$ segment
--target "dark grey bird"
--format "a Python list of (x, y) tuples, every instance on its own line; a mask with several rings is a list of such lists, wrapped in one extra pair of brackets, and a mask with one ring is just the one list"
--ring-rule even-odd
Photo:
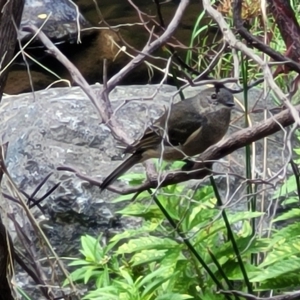
[(130, 145), (125, 149), (124, 153), (132, 153), (129, 157), (108, 176), (104, 180), (100, 187), (102, 191), (116, 180), (120, 176), (126, 172), (133, 166), (151, 158), (162, 158), (169, 161), (182, 160), (199, 154), (205, 151), (207, 148), (221, 140), (227, 131), (230, 123), (231, 111), (234, 106), (234, 98), (231, 92), (223, 88), (216, 92), (215, 88), (209, 88), (204, 90), (195, 96), (184, 100), (172, 105), (170, 111), (167, 111), (150, 126), (146, 130), (141, 138)]

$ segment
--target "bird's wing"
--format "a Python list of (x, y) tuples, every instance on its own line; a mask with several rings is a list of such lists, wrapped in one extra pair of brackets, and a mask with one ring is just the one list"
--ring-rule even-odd
[[(153, 125), (148, 127), (145, 132), (141, 139), (138, 140), (132, 144), (127, 147), (124, 153), (133, 153), (142, 151), (149, 149), (154, 149), (164, 140), (165, 145), (170, 145), (176, 146), (185, 144), (191, 136), (200, 130), (205, 121), (207, 123), (207, 118), (197, 112), (193, 105), (186, 106), (182, 101), (175, 104), (173, 112), (176, 106), (176, 110), (178, 110), (185, 115), (184, 119), (180, 118), (178, 121), (177, 115), (172, 112), (166, 122), (167, 115), (166, 113), (157, 120)], [(167, 134), (165, 137), (164, 133), (165, 127), (167, 130)]]
[(156, 148), (161, 142), (162, 140), (162, 133), (161, 129), (157, 126), (157, 122), (156, 124), (147, 128), (143, 136), (125, 149), (124, 153), (128, 153), (143, 152), (144, 150)]
[(165, 142), (167, 145), (168, 141), (173, 146), (183, 145), (191, 139), (191, 138), (199, 133), (202, 127), (207, 121), (206, 117), (201, 116), (199, 113), (193, 112), (186, 112), (184, 120), (180, 120), (180, 122), (176, 123), (176, 120), (172, 120), (168, 126), (168, 138)]

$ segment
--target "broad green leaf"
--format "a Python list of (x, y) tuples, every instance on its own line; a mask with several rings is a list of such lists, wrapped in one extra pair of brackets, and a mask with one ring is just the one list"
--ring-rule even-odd
[(156, 270), (142, 278), (138, 285), (140, 288), (144, 287), (144, 290), (142, 295), (146, 295), (147, 293), (152, 291), (158, 286), (162, 285), (163, 281), (164, 282), (174, 275), (174, 269), (169, 267), (161, 267)]
[[(197, 244), (206, 240), (211, 240), (211, 236), (219, 233), (225, 230), (225, 224), (223, 220), (224, 219), (219, 219), (214, 222), (208, 222), (206, 227), (201, 230), (197, 236)], [(230, 224), (233, 224), (241, 221), (250, 219), (262, 216), (265, 213), (259, 212), (252, 212), (246, 211), (244, 212), (238, 212), (234, 214), (228, 214), (227, 216)]]
[(283, 238), (278, 243), (273, 246), (273, 250), (267, 254), (267, 255), (264, 261), (260, 265), (260, 267), (265, 267), (269, 265), (271, 265), (279, 261), (285, 261), (285, 259), (289, 259), (291, 257), (299, 256), (300, 252), (300, 239), (287, 240)]
[(76, 260), (72, 262), (69, 263), (68, 266), (76, 266), (87, 265), (91, 265), (91, 262), (84, 260), (79, 259), (77, 260)]
[(162, 212), (161, 211), (158, 207), (157, 205), (153, 204), (147, 205), (137, 202), (133, 203), (131, 203), (128, 205), (123, 209), (116, 212), (116, 213), (121, 214), (124, 216), (131, 216), (142, 217), (146, 220), (148, 220), (154, 218), (162, 218), (163, 216)]
[[(227, 277), (231, 280), (233, 280), (244, 281), (244, 277), (241, 271), (241, 270), (240, 266), (236, 260), (234, 261), (228, 261), (224, 266), (223, 264), (222, 268)], [(254, 273), (258, 271), (258, 267), (255, 266), (251, 264), (247, 261), (243, 261), (243, 264), (247, 274)]]
[(96, 280), (95, 284), (97, 288), (106, 287), (110, 285), (111, 284), (109, 271), (108, 270), (106, 267), (101, 274), (100, 273)]
[(122, 240), (123, 239), (127, 239), (132, 238), (138, 235), (143, 235), (141, 234), (149, 233), (155, 231), (160, 224), (160, 222), (156, 222), (150, 221), (152, 222), (145, 222), (142, 227), (135, 229), (128, 229), (123, 232), (119, 233), (115, 235), (111, 238), (110, 242), (118, 242)]
[(196, 226), (202, 226), (204, 222), (210, 221), (213, 217), (217, 215), (218, 211), (219, 210), (213, 209), (214, 205), (213, 202), (211, 206), (206, 202), (207, 203), (200, 203), (195, 207), (194, 207), (188, 215), (187, 223), (186, 227), (187, 226), (186, 230), (191, 230)]
[(277, 189), (273, 196), (273, 199), (277, 199), (277, 198), (285, 196), (293, 192), (297, 191), (297, 187), (296, 180), (294, 175), (293, 175), (289, 177), (280, 188)]
[[(112, 199), (112, 203), (117, 203), (125, 201), (131, 201), (135, 194), (134, 192), (133, 194), (121, 195), (117, 197), (113, 200)], [(145, 191), (141, 193), (134, 199), (138, 200), (145, 199), (150, 199), (150, 196), (148, 192), (146, 191)]]
[[(258, 275), (252, 278), (251, 277), (251, 282), (261, 282), (270, 279), (274, 280), (276, 277), (283, 276), (288, 276), (293, 273), (295, 272), (300, 273), (300, 258), (298, 257), (293, 257), (291, 258), (279, 261), (271, 265), (267, 268), (261, 269), (261, 270)], [(300, 282), (300, 277), (299, 279), (299, 284)]]
[(127, 284), (132, 285), (134, 284), (133, 280), (131, 276), (128, 272), (124, 267), (120, 267), (119, 271), (121, 276), (126, 280)]
[(298, 218), (299, 220), (300, 214), (300, 209), (298, 208), (293, 208), (277, 217), (272, 221), (275, 222), (281, 221), (285, 220), (288, 220), (294, 218)]
[(137, 239), (133, 239), (126, 243), (120, 246), (116, 253), (119, 254), (131, 253), (144, 250), (151, 249), (167, 249), (174, 248), (178, 247), (178, 244), (172, 240), (167, 238), (161, 238), (150, 236), (148, 237), (142, 237)]
[[(78, 269), (77, 269), (70, 274), (71, 277), (73, 281), (76, 281), (83, 280), (86, 272), (89, 267), (82, 267)], [(63, 285), (65, 286), (65, 285), (69, 284), (69, 282), (67, 278), (66, 280), (65, 280)]]
[(101, 271), (96, 267), (91, 267), (87, 269), (84, 275), (84, 283), (87, 284), (91, 277), (95, 277), (99, 276), (102, 272), (102, 269)]
[[(243, 237), (235, 239), (237, 246), (239, 250), (242, 254), (244, 258), (250, 257), (250, 255), (254, 253), (258, 253), (267, 251), (270, 243), (270, 239), (257, 239), (250, 236), (247, 237)], [(221, 266), (225, 263), (230, 259), (231, 260), (235, 258), (235, 254), (230, 241), (229, 241), (219, 246), (211, 247), (210, 249), (218, 261)], [(205, 263), (212, 263), (211, 257), (209, 256)]]
[(113, 286), (110, 286), (106, 287), (92, 291), (91, 291), (81, 299), (85, 300), (91, 299), (104, 300), (119, 300), (118, 290)]
[(182, 260), (186, 262), (187, 263), (190, 261), (186, 259), (186, 258), (182, 253), (181, 248), (183, 247), (178, 247), (173, 249), (167, 250), (163, 258), (160, 262), (160, 265), (163, 266), (167, 266), (172, 267), (176, 265), (177, 267), (178, 260)]
[(132, 264), (132, 266), (137, 266), (137, 265), (149, 263), (155, 261), (160, 261), (164, 258), (167, 251), (166, 249), (164, 250), (159, 250), (154, 249), (150, 250), (143, 250), (133, 255), (130, 261)]
[(86, 258), (87, 261), (91, 261), (96, 262), (99, 260), (99, 256), (103, 255), (103, 252), (101, 248), (100, 249), (99, 241), (94, 238), (90, 236), (86, 235), (81, 237), (81, 243), (83, 250), (81, 250), (81, 251)]
[(288, 273), (283, 276), (280, 276), (275, 278), (271, 278), (265, 281), (261, 282), (257, 289), (258, 291), (267, 290), (272, 290), (285, 289), (291, 291), (299, 288), (300, 282), (299, 278), (299, 274), (298, 272), (294, 273)]
[(297, 223), (290, 224), (283, 228), (282, 228), (273, 234), (273, 239), (276, 238), (284, 238), (288, 240), (296, 238), (300, 238), (300, 222), (295, 222)]
[(180, 294), (176, 293), (167, 293), (162, 295), (161, 295), (155, 298), (155, 300), (179, 300), (192, 299), (195, 298), (189, 295)]

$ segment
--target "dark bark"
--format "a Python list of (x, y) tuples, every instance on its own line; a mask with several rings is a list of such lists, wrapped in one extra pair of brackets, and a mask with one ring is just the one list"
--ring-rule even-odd
[[(282, 55), (265, 44), (256, 37), (251, 34), (244, 26), (244, 22), (241, 18), (241, 12), (242, 0), (233, 0), (233, 19), (234, 25), (238, 33), (250, 44), (255, 48), (265, 53), (269, 56), (276, 61), (281, 62), (286, 62), (285, 65), (288, 66), (289, 70), (292, 70), (300, 74), (300, 66), (298, 58), (295, 59), (287, 54), (286, 56)], [(285, 5), (285, 10), (281, 10), (279, 4), (277, 7), (276, 5), (280, 2), (281, 4), (289, 2), (288, 0), (268, 0), (269, 3), (274, 3), (274, 7), (272, 5), (275, 14), (275, 7), (276, 7), (276, 13), (280, 14), (282, 15), (288, 11), (290, 13), (284, 18), (288, 19), (290, 18), (289, 14), (294, 13), (291, 8), (289, 9)], [(292, 30), (288, 30), (288, 26), (292, 24), (296, 25), (293, 20), (289, 20), (289, 24), (286, 25), (280, 22), (279, 26), (286, 26), (285, 30), (286, 34), (290, 35), (291, 31)], [(277, 17), (274, 15), (275, 19), (279, 19), (279, 14)], [(294, 33), (296, 36), (296, 32), (294, 29)], [(285, 39), (289, 39), (286, 36)]]
[[(24, 0), (0, 0), (0, 100), (1, 102), (4, 86), (7, 78), (8, 70), (6, 67), (12, 58), (13, 57), (17, 40), (17, 29), (20, 23), (24, 4)], [(9, 249), (13, 250), (11, 241), (5, 227), (2, 223), (0, 217), (0, 300), (13, 300), (13, 297), (10, 288), (9, 282), (7, 278), (7, 272), (13, 263), (10, 258), (9, 253)]]
[[(8, 278), (8, 271), (10, 271), (10, 275), (13, 267), (13, 261), (14, 251), (12, 243), (9, 234), (6, 230), (6, 228), (2, 222), (1, 215), (0, 216), (0, 300), (13, 300), (13, 299)], [(0, 152), (0, 184), (1, 186), (2, 179), (4, 174), (2, 166), (4, 159), (2, 156), (2, 152)], [(4, 150), (5, 154), (7, 149), (8, 144), (7, 143), (1, 147), (0, 151)]]
[(274, 18), (286, 46), (286, 56), (299, 63), (300, 53), (300, 29), (299, 24), (295, 16), (295, 14), (290, 4), (290, 0), (268, 0), (269, 5)]
[[(9, 249), (8, 244), (12, 245), (11, 241), (8, 234), (7, 234), (5, 226), (1, 223), (1, 219), (0, 221), (0, 300), (13, 300), (13, 299), (9, 283), (7, 279), (7, 273), (8, 269), (12, 267), (12, 263), (9, 256)], [(13, 247), (10, 247), (11, 250), (13, 250)], [(13, 252), (11, 252), (12, 254), (13, 256)], [(9, 239), (9, 244), (8, 242)]]
[(6, 67), (12, 58), (13, 57), (17, 39), (17, 29), (19, 26), (21, 20), (24, 3), (25, 0), (0, 0), (0, 60), (1, 58), (0, 65), (0, 100), (1, 102), (4, 87), (7, 77), (8, 71)]

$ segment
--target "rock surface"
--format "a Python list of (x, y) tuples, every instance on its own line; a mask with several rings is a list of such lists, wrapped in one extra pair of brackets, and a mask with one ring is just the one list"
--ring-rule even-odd
[(91, 27), (91, 24), (86, 20), (72, 1), (64, 0), (26, 0), (25, 3), (19, 32), (20, 38), (28, 40), (32, 35), (28, 31), (24, 31), (24, 27), (31, 25), (34, 25), (42, 30), (51, 40), (62, 41), (75, 42), (79, 31), (85, 28)]

